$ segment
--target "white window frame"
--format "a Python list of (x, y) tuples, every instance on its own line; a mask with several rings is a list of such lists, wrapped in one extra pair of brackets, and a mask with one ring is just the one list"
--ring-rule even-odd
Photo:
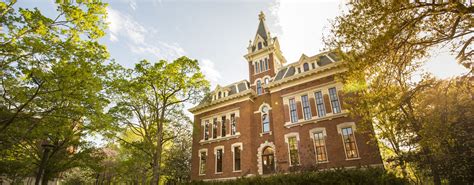
[[(334, 114), (338, 114), (342, 113), (342, 109), (339, 95), (338, 94), (338, 88), (335, 86), (331, 86), (333, 87), (328, 87), (327, 89), (329, 101), (331, 106), (331, 113)], [(333, 103), (331, 99), (331, 95), (329, 90), (332, 88), (336, 89), (335, 90), (336, 95), (339, 109), (339, 112), (338, 113), (334, 112), (334, 107)]]
[[(327, 144), (326, 140), (327, 136), (326, 129), (323, 127), (317, 127), (310, 130), (309, 129), (309, 134), (311, 139), (313, 143), (313, 148), (315, 152), (315, 157), (316, 163), (325, 163), (329, 162), (329, 157), (327, 151)], [(322, 132), (324, 138), (325, 146), (325, 152), (324, 150), (326, 157), (326, 161), (318, 161), (317, 156), (316, 146), (314, 142), (315, 139), (314, 136), (315, 133), (320, 133), (318, 132)]]
[[(297, 132), (292, 132), (284, 135), (285, 139), (285, 143), (287, 144), (288, 158), (289, 166), (300, 166), (301, 164), (300, 155), (299, 150), (300, 152), (299, 141), (300, 143), (299, 133)], [(290, 151), (289, 138), (291, 137), (296, 137), (297, 144), (296, 142), (298, 157), (298, 164), (296, 165), (291, 164), (291, 158)]]
[[(214, 159), (215, 166), (214, 164), (215, 169), (214, 167), (215, 174), (222, 174), (224, 170), (224, 166), (226, 165), (223, 164), (224, 162), (223, 158), (224, 156), (224, 147), (225, 146), (222, 145), (214, 147), (214, 157), (215, 161)], [(222, 159), (221, 159), (222, 161), (222, 171), (221, 172), (217, 172), (217, 150), (218, 150), (221, 149), (222, 151), (222, 157), (221, 155)]]
[[(288, 100), (288, 107), (289, 113), (290, 123), (295, 123), (299, 122), (298, 114), (297, 109), (297, 98), (295, 97), (289, 97)], [(291, 112), (292, 112), (291, 109), (291, 101), (289, 100), (293, 99), (294, 100), (294, 104), (296, 116), (296, 120), (293, 120), (293, 118)]]
[[(202, 172), (201, 169), (202, 168), (201, 153), (204, 153), (202, 152), (206, 153), (206, 166), (208, 162), (207, 157), (208, 159), (208, 149), (201, 149), (197, 152), (200, 152), (198, 153), (199, 161), (199, 167), (198, 172), (199, 176), (202, 176), (207, 174), (205, 173), (200, 173)], [(207, 170), (204, 171), (207, 172)], [(207, 166), (206, 167), (207, 169)]]
[[(303, 116), (303, 120), (311, 120), (313, 116), (311, 110), (310, 95), (306, 94), (302, 94), (300, 95), (301, 103), (301, 108)], [(307, 101), (309, 110), (310, 117), (308, 118), (306, 118), (305, 111), (304, 112), (304, 107), (303, 96), (306, 96), (307, 97)]]
[[(358, 149), (357, 139), (355, 134), (356, 130), (356, 127), (355, 122), (346, 122), (337, 125), (337, 131), (338, 133), (341, 137), (342, 142), (345, 154), (346, 161), (347, 160), (356, 160), (361, 158), (360, 155), (360, 153)], [(348, 158), (348, 157), (345, 145), (344, 138), (342, 131), (343, 128), (347, 128), (351, 126), (354, 137), (355, 146), (358, 156), (359, 157), (353, 158)]]
[[(232, 160), (233, 166), (233, 172), (241, 172), (242, 170), (242, 156), (243, 146), (242, 142), (237, 142), (239, 143), (235, 143), (231, 145), (231, 149), (233, 156)], [(235, 170), (235, 147), (240, 147), (240, 170)]]

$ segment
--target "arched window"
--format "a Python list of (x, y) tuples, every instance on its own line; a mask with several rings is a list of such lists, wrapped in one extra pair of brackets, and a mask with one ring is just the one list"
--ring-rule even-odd
[(263, 133), (265, 133), (270, 131), (270, 123), (269, 110), (267, 106), (263, 106), (261, 110), (262, 122), (262, 129)]
[(260, 42), (258, 42), (258, 50), (262, 49), (262, 43)]
[(309, 64), (308, 63), (304, 63), (303, 66), (304, 71), (308, 71), (309, 69)]
[(264, 84), (268, 84), (269, 82), (269, 78), (265, 78), (264, 80)]
[(218, 92), (218, 98), (219, 98), (223, 97), (221, 96), (221, 92)]
[(262, 85), (260, 80), (257, 80), (257, 93), (258, 95), (262, 94)]

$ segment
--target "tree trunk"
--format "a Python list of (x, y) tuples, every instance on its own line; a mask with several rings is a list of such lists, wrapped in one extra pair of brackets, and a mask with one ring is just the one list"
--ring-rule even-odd
[[(163, 125), (161, 120), (158, 125), (157, 138), (157, 144), (153, 161), (153, 171), (152, 173), (153, 175), (151, 184), (157, 185), (159, 184), (161, 169), (161, 159), (162, 149)], [(161, 114), (164, 115), (164, 114), (165, 113)]]

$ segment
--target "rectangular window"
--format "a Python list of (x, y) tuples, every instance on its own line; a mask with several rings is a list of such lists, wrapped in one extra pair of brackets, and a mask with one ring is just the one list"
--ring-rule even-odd
[(255, 64), (255, 73), (259, 73), (260, 71), (259, 70), (259, 66), (258, 62), (255, 62), (254, 66)]
[(340, 113), (341, 111), (339, 100), (336, 89), (335, 87), (329, 89), (329, 93), (331, 104), (333, 109), (333, 113)]
[(240, 171), (241, 169), (241, 150), (240, 146), (236, 146), (235, 148), (234, 146), (234, 171)]
[(222, 161), (223, 153), (222, 149), (217, 149), (216, 154), (216, 173), (218, 173), (222, 172)]
[(352, 130), (352, 127), (348, 127), (346, 128), (342, 128), (342, 133), (344, 144), (345, 149), (346, 153), (346, 157), (349, 159), (354, 158), (358, 158), (357, 146), (356, 145), (354, 134)]
[(263, 93), (262, 85), (260, 80), (257, 80), (257, 94), (259, 95)]
[(260, 68), (262, 72), (265, 71), (264, 64), (262, 60), (260, 60)]
[(231, 135), (235, 135), (236, 133), (236, 123), (235, 114), (231, 114), (230, 120), (231, 124)]
[(209, 121), (207, 120), (205, 121), (204, 130), (204, 140), (208, 140), (209, 138)]
[(200, 175), (204, 175), (206, 172), (206, 164), (207, 152), (201, 152), (200, 155), (200, 162), (199, 173)]
[(326, 150), (325, 139), (323, 133), (324, 132), (317, 132), (313, 134), (314, 138), (314, 143), (316, 155), (316, 158), (317, 162), (322, 162), (327, 161), (327, 155)]
[(214, 118), (213, 121), (212, 132), (213, 130), (213, 136), (212, 136), (215, 140), (217, 138), (217, 134), (218, 132), (217, 131), (218, 127), (217, 118)]
[(299, 160), (298, 147), (297, 138), (294, 136), (288, 138), (288, 142), (290, 162), (290, 166), (297, 165), (299, 165)]
[(310, 120), (312, 117), (311, 110), (309, 102), (308, 97), (307, 95), (303, 95), (302, 97), (301, 95), (303, 110), (304, 119), (306, 120)]
[(266, 57), (264, 63), (265, 61), (265, 69), (268, 70), (269, 68), (268, 63), (268, 59)]
[(290, 116), (291, 122), (294, 123), (298, 121), (296, 106), (295, 99), (293, 98), (289, 100)]
[(222, 116), (221, 123), (221, 136), (224, 137), (227, 135), (226, 128), (226, 116)]
[(326, 113), (326, 112), (323, 99), (322, 92), (320, 91), (316, 92), (315, 91), (315, 96), (316, 104), (319, 118), (320, 117), (324, 117)]

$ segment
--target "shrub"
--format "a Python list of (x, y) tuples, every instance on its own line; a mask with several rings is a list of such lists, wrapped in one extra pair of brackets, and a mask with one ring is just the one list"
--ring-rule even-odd
[(191, 185), (260, 185), (264, 185), (268, 184), (273, 185), (304, 185), (319, 184), (342, 185), (402, 185), (409, 184), (407, 180), (397, 177), (393, 174), (386, 171), (380, 168), (368, 168), (366, 169), (339, 169), (314, 172), (306, 172), (286, 174), (280, 174), (268, 176), (259, 176), (244, 178), (239, 178), (235, 180), (221, 181), (194, 181), (187, 184)]

